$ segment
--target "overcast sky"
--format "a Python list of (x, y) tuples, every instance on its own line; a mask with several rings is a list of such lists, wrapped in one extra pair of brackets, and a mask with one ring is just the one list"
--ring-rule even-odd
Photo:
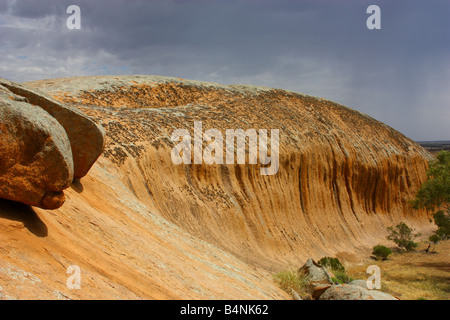
[[(252, 84), (287, 89), (329, 99), (365, 113), (387, 124), (415, 140), (450, 140), (450, 0), (397, 0), (393, 1), (339, 0), (290, 1), (284, 0), (177, 0), (0, 0), (0, 77), (19, 82), (60, 77), (95, 75), (143, 74), (173, 76), (188, 79), (217, 82), (223, 84)], [(381, 8), (381, 30), (369, 30), (365, 24), (369, 16), (365, 11), (373, 3)], [(67, 7), (73, 4), (81, 8), (81, 30), (68, 30), (66, 22), (71, 14), (66, 13)]]

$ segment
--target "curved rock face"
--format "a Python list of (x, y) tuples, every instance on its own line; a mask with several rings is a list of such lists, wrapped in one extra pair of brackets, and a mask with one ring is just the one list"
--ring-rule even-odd
[[(300, 257), (320, 258), (326, 253), (348, 251), (364, 245), (372, 245), (384, 238), (386, 227), (405, 219), (413, 224), (426, 221), (423, 213), (413, 212), (408, 202), (426, 177), (425, 172), (430, 155), (418, 145), (400, 133), (366, 115), (333, 102), (284, 90), (247, 86), (229, 86), (156, 76), (111, 76), (107, 77), (88, 77), (31, 82), (26, 85), (47, 92), (55, 99), (77, 107), (106, 128), (107, 138), (104, 156), (118, 167), (123, 182), (147, 207), (199, 238), (215, 244), (247, 262), (269, 268), (284, 262), (295, 262)], [(279, 130), (279, 170), (273, 175), (261, 175), (261, 157), (252, 165), (248, 153), (244, 164), (217, 164), (195, 163), (194, 146), (194, 124), (201, 123), (203, 134), (210, 128), (222, 133), (224, 142), (227, 129), (257, 130), (266, 129), (268, 133), (268, 149), (274, 152), (269, 138), (271, 130)], [(178, 141), (172, 141), (171, 137), (176, 129), (187, 130), (192, 138), (191, 164), (174, 164), (171, 154)], [(209, 143), (203, 140), (203, 152)]]
[[(426, 177), (427, 161), (432, 157), (414, 142), (387, 126), (367, 116), (333, 102), (284, 90), (245, 86), (229, 86), (156, 76), (107, 76), (47, 80), (4, 87), (7, 95), (2, 102), (24, 104), (31, 102), (44, 108), (55, 103), (90, 117), (106, 130), (105, 151), (85, 177), (65, 190), (67, 199), (64, 206), (51, 212), (0, 199), (0, 243), (6, 244), (0, 248), (0, 287), (4, 298), (75, 299), (285, 299), (289, 296), (277, 286), (271, 275), (290, 264), (300, 266), (309, 258), (357, 254), (369, 256), (372, 246), (385, 241), (386, 227), (403, 220), (420, 231), (433, 226), (423, 212), (413, 212), (408, 203)], [(226, 161), (227, 130), (239, 130), (250, 135), (243, 162), (236, 153)], [(80, 266), (82, 290), (69, 290), (66, 286), (68, 266)], [(4, 149), (10, 144), (2, 144), (0, 168), (5, 168)], [(54, 114), (69, 137), (70, 127)], [(228, 146), (243, 147), (245, 140), (238, 139)], [(258, 149), (249, 148), (255, 141)], [(217, 163), (222, 154), (223, 164)], [(35, 97), (37, 92), (45, 101)]]

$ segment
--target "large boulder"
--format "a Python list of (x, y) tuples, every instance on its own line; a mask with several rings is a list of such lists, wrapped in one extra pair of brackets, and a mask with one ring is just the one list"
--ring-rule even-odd
[(384, 292), (376, 290), (369, 290), (364, 288), (360, 286), (350, 285), (334, 285), (329, 288), (320, 296), (320, 300), (398, 300), (398, 299)]
[(103, 151), (105, 140), (105, 132), (103, 128), (88, 117), (75, 109), (60, 103), (38, 90), (35, 90), (19, 84), (0, 78), (0, 84), (17, 95), (24, 97), (31, 104), (39, 107), (46, 111), (58, 121), (65, 130), (70, 141), (72, 151), (74, 167), (74, 178), (81, 178), (86, 175), (91, 167)]
[(308, 289), (311, 294), (313, 299), (317, 299), (329, 288), (334, 284), (329, 273), (326, 268), (322, 266), (317, 263), (312, 259), (308, 259), (306, 263), (299, 269), (299, 272), (305, 274), (307, 277), (308, 285)]
[(369, 289), (367, 288), (367, 284), (366, 280), (357, 279), (355, 280), (354, 280), (348, 283), (348, 285), (358, 286), (363, 288), (365, 289)]
[(55, 118), (41, 108), (27, 103), (23, 97), (16, 95), (0, 85), (0, 197), (47, 209), (54, 209), (60, 207), (64, 202), (64, 195), (63, 190), (69, 186), (73, 179), (73, 164), (71, 146), (65, 130)]

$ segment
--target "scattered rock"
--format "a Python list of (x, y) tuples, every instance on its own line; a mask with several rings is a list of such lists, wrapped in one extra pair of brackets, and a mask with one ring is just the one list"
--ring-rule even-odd
[(37, 90), (31, 89), (19, 84), (11, 82), (5, 79), (0, 78), (0, 84), (16, 95), (25, 98), (29, 104), (38, 106), (46, 111), (60, 123), (65, 130), (70, 141), (72, 152), (74, 167), (74, 178), (80, 178), (84, 177), (103, 151), (105, 140), (105, 131), (102, 127), (80, 112), (68, 106), (62, 104), (42, 93)]
[(0, 197), (47, 209), (54, 209), (60, 207), (64, 202), (64, 195), (63, 190), (68, 187), (73, 179), (73, 164), (71, 147), (65, 130), (56, 119), (39, 107), (25, 103), (23, 99), (6, 89), (0, 86)]
[(304, 266), (299, 269), (299, 272), (302, 272), (308, 276), (307, 280), (308, 284), (307, 285), (311, 293), (312, 299), (319, 300), (398, 300), (398, 299), (386, 293), (376, 290), (368, 290), (366, 286), (366, 281), (362, 280), (353, 280), (350, 284), (335, 285), (332, 280), (329, 271), (324, 267), (318, 264), (312, 259), (308, 259)]
[(398, 299), (386, 293), (376, 290), (369, 290), (364, 288), (360, 286), (350, 285), (334, 285), (329, 288), (320, 296), (320, 300), (398, 300)]
[(308, 276), (308, 286), (311, 293), (313, 299), (317, 299), (329, 288), (333, 285), (333, 281), (332, 281), (331, 277), (326, 268), (318, 264), (312, 259), (308, 259), (306, 263), (298, 271), (305, 274)]

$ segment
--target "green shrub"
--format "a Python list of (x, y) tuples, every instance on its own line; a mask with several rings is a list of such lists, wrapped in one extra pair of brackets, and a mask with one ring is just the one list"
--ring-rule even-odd
[(390, 249), (385, 246), (381, 245), (377, 245), (373, 247), (373, 251), (372, 253), (377, 259), (386, 260), (388, 256), (392, 253), (391, 249)]
[(343, 281), (335, 277), (331, 277), (332, 281), (336, 284), (343, 284)]
[(433, 243), (434, 244), (436, 244), (440, 242), (441, 241), (441, 237), (438, 237), (440, 236), (436, 234), (432, 234), (429, 238), (429, 241)]
[(438, 234), (434, 233), (429, 238), (429, 245), (427, 249), (426, 248), (426, 253), (433, 252), (435, 252), (435, 248), (436, 244), (438, 244), (442, 239)]
[(438, 227), (438, 231), (437, 229), (436, 234), (441, 238), (439, 239), (444, 239), (450, 236), (450, 214), (448, 213), (444, 213), (444, 211), (440, 210), (433, 215), (434, 222)]
[(334, 277), (332, 277), (333, 282), (337, 284), (349, 283), (353, 280), (346, 273), (345, 267), (343, 265), (338, 258), (324, 257), (318, 261), (318, 264), (330, 270), (334, 275)]
[(332, 270), (333, 272), (334, 273), (341, 272), (345, 273), (345, 268), (342, 264), (338, 258), (324, 257), (318, 261), (318, 264)]
[(404, 248), (407, 251), (413, 251), (418, 245), (418, 244), (410, 240), (406, 241), (404, 241), (400, 242), (399, 246)]
[(405, 250), (409, 251), (413, 250), (419, 245), (411, 240), (417, 235), (413, 235), (414, 229), (410, 228), (406, 223), (402, 222), (397, 225), (397, 226), (393, 227), (393, 226), (386, 228), (390, 233), (387, 238), (397, 244), (400, 248), (404, 248)]
[[(335, 271), (334, 273), (335, 277), (338, 281), (338, 283), (342, 284), (344, 283), (348, 283), (354, 280), (348, 276), (346, 272)], [(334, 278), (333, 276), (332, 279)]]

